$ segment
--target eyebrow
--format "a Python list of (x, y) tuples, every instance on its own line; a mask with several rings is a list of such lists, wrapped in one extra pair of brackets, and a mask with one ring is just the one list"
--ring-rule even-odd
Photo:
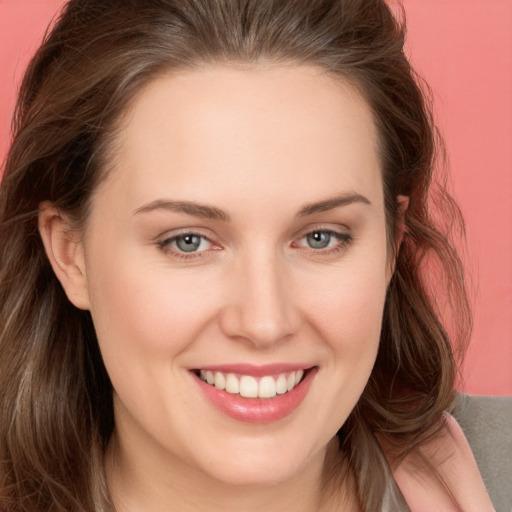
[[(147, 204), (135, 210), (134, 215), (151, 212), (157, 210), (166, 210), (190, 215), (198, 217), (226, 222), (230, 222), (230, 216), (224, 211), (215, 207), (190, 201), (180, 201), (165, 199), (158, 199)], [(301, 208), (297, 214), (297, 217), (303, 217), (331, 210), (340, 207), (347, 206), (354, 203), (359, 203), (370, 205), (372, 204), (366, 197), (356, 193), (347, 193), (331, 198), (326, 199), (318, 202), (307, 204)]]
[(331, 210), (340, 207), (347, 206), (354, 203), (360, 203), (368, 205), (372, 203), (363, 195), (356, 193), (348, 193), (314, 203), (308, 204), (301, 208), (298, 213), (297, 217), (303, 217)]
[(163, 199), (158, 199), (147, 204), (135, 210), (134, 214), (138, 214), (150, 212), (161, 209), (190, 215), (198, 217), (227, 222), (230, 220), (230, 216), (225, 212), (219, 208), (190, 201), (178, 201)]

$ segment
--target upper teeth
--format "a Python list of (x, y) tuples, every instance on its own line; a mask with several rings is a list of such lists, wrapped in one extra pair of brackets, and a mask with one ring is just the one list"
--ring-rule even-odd
[(222, 372), (200, 370), (200, 378), (204, 381), (220, 389), (232, 394), (239, 394), (244, 397), (253, 398), (270, 398), (276, 396), (276, 394), (283, 394), (293, 389), (301, 380), (304, 374), (303, 370), (294, 371), (287, 374), (283, 373), (277, 376), (264, 376), (258, 379), (255, 377), (247, 375), (238, 375), (231, 373), (226, 374)]

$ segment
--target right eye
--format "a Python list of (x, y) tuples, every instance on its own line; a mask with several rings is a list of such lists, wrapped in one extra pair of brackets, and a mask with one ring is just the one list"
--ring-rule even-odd
[(186, 235), (181, 235), (174, 238), (171, 243), (175, 248), (183, 252), (189, 253), (192, 252), (200, 252), (208, 248), (209, 242), (206, 238), (200, 235), (192, 234), (184, 234)]
[(200, 234), (191, 232), (186, 232), (170, 237), (158, 243), (158, 245), (164, 252), (173, 254), (180, 258), (185, 258), (199, 256), (204, 252), (213, 248), (213, 243), (206, 237)]

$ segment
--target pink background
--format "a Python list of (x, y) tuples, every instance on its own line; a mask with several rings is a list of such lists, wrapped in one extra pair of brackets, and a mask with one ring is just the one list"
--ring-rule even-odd
[[(460, 388), (475, 394), (512, 395), (512, 0), (405, 0), (408, 22), (408, 52), (416, 68), (427, 80), (434, 90), (438, 123), (445, 136), (450, 156), (454, 194), (462, 207), (468, 226), (468, 267), (475, 318), (475, 326), (463, 373), (464, 380)], [(14, 106), (16, 88), (28, 59), (37, 46), (48, 23), (62, 4), (61, 0), (3, 0), (0, 5), (0, 159), (4, 158), (8, 144), (10, 115)]]

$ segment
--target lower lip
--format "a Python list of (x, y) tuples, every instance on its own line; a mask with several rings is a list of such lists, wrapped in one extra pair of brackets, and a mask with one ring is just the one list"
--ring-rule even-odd
[(300, 383), (294, 388), (286, 393), (270, 398), (247, 398), (218, 389), (202, 380), (194, 374), (193, 375), (203, 392), (213, 405), (233, 419), (250, 423), (269, 423), (277, 421), (291, 414), (294, 410), (298, 408), (308, 392), (312, 381), (317, 373), (317, 368), (312, 368), (306, 372), (304, 377)]

